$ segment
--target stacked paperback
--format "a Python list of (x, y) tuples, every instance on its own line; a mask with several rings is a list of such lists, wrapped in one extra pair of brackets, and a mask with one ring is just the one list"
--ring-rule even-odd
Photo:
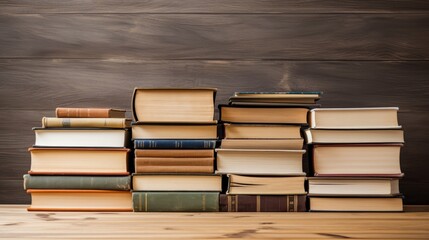
[(310, 211), (403, 211), (402, 199), (399, 189), (399, 178), (403, 176), (400, 167), (400, 151), (404, 141), (403, 129), (398, 125), (397, 108), (321, 108), (312, 110), (310, 114), (311, 129), (307, 133), (308, 142), (313, 144), (312, 159), (314, 177), (309, 179)]
[(42, 121), (42, 127), (33, 129), (35, 133), (35, 145), (29, 149), (31, 156), (31, 168), (28, 174), (24, 175), (24, 189), (31, 194), (32, 202), (28, 210), (39, 211), (132, 211), (131, 201), (130, 180), (128, 165), (128, 153), (127, 144), (129, 140), (128, 130), (130, 123), (125, 117), (125, 110), (85, 108), (56, 108), (56, 117), (44, 117)]
[(180, 211), (219, 211), (219, 193), (222, 189), (221, 176), (214, 174), (214, 150), (217, 140), (217, 123), (214, 119), (215, 89), (150, 89), (136, 88), (133, 95), (132, 106), (134, 121), (132, 125), (132, 138), (135, 150), (135, 172), (132, 177), (133, 193), (132, 191), (133, 208), (135, 212)]
[(301, 135), (301, 127), (307, 125), (307, 115), (309, 107), (316, 105), (316, 101), (320, 98), (320, 94), (312, 92), (286, 92), (268, 93), (254, 92), (250, 93), (244, 92), (237, 92), (230, 100), (230, 105), (219, 105), (220, 119), (224, 127), (222, 144), (220, 148), (216, 149), (217, 155), (217, 173), (228, 175), (228, 191), (220, 196), (220, 210), (231, 212), (293, 212), (306, 210), (306, 192), (304, 186), (306, 174), (303, 170), (304, 141)]

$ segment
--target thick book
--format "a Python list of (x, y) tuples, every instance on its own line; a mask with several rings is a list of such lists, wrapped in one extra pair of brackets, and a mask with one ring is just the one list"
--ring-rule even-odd
[(341, 212), (399, 212), (403, 211), (403, 202), (401, 197), (392, 197), (388, 198), (374, 197), (369, 198), (341, 197), (309, 197), (310, 207), (310, 211), (318, 211)]
[(37, 176), (26, 174), (23, 176), (24, 180), (24, 189), (70, 189), (103, 190), (118, 190), (129, 191), (131, 188), (131, 176)]
[(329, 144), (324, 145), (314, 145), (313, 152), (313, 160), (314, 176), (358, 176), (401, 177), (403, 174), (400, 167), (400, 151), (403, 144), (374, 144), (370, 145), (348, 144)]
[(214, 157), (188, 157), (190, 158), (182, 157), (177, 158), (173, 157), (135, 157), (135, 172), (138, 173), (214, 173)]
[(223, 212), (306, 212), (306, 195), (234, 195), (220, 194), (220, 211)]
[(47, 117), (43, 117), (42, 122), (42, 127), (45, 128), (127, 128), (131, 127), (131, 120), (123, 118), (63, 118)]
[(122, 147), (127, 147), (129, 142), (129, 131), (125, 129), (89, 128), (33, 128), (35, 135), (35, 147), (107, 147), (113, 148)]
[(31, 154), (31, 167), (29, 173), (32, 175), (128, 175), (128, 155), (129, 149), (121, 148), (30, 148), (29, 151)]
[(217, 124), (185, 124), (171, 123), (167, 124), (153, 123), (145, 123), (137, 122), (132, 124), (132, 139), (197, 139), (218, 139), (217, 130)]
[(306, 174), (303, 171), (303, 155), (306, 150), (284, 150), (240, 149), (216, 149), (217, 155), (217, 172), (219, 173), (245, 175), (280, 175), (301, 176)]
[(132, 192), (132, 200), (134, 212), (219, 212), (219, 192)]
[(402, 129), (340, 129), (306, 129), (305, 133), (308, 144), (341, 143), (404, 143), (404, 133)]
[(160, 88), (135, 88), (132, 99), (132, 109), (134, 121), (147, 122), (192, 122), (211, 123), (215, 122), (214, 117), (215, 98), (217, 90), (212, 88), (188, 89)]
[(133, 174), (132, 180), (133, 184), (133, 191), (199, 191), (208, 192), (213, 191), (218, 192), (222, 191), (222, 179), (221, 175), (207, 174), (141, 174)]
[(304, 143), (304, 138), (298, 138), (296, 139), (222, 139), (220, 148), (225, 149), (270, 149), (291, 150), (299, 150), (303, 149)]
[(132, 197), (131, 192), (127, 191), (99, 190), (71, 190), (63, 189), (59, 190), (45, 189), (28, 189), (27, 193), (31, 194), (32, 201), (30, 207), (26, 209), (29, 211), (76, 211), (80, 212), (85, 211), (94, 211), (98, 212), (102, 211), (115, 212), (127, 212), (132, 211)]
[(67, 108), (60, 107), (56, 108), (56, 117), (59, 118), (125, 118), (125, 114), (126, 110), (119, 109), (103, 108)]
[(391, 196), (400, 195), (399, 186), (399, 179), (395, 178), (370, 178), (334, 177), (314, 177), (308, 179), (309, 191), (309, 196)]
[(237, 194), (260, 195), (295, 195), (306, 194), (304, 185), (306, 178), (304, 177), (293, 177), (271, 176), (246, 176), (230, 174), (228, 177), (229, 181), (227, 194)]
[(175, 158), (214, 158), (214, 150), (210, 149), (136, 149), (135, 152), (135, 157), (154, 157)]
[(307, 125), (307, 117), (308, 109), (303, 107), (295, 107), (273, 106), (247, 105), (219, 105), (220, 119), (222, 122), (231, 123), (253, 123), (276, 124), (296, 124)]
[(317, 108), (311, 110), (309, 119), (311, 128), (328, 129), (384, 129), (401, 128), (398, 124), (398, 112), (399, 108), (395, 107), (382, 107), (378, 108)]
[(217, 141), (215, 139), (211, 140), (203, 139), (135, 139), (134, 142), (134, 148), (139, 149), (215, 149)]
[(300, 127), (299, 125), (281, 125), (259, 124), (233, 124), (225, 123), (224, 126), (225, 138), (228, 139), (280, 139), (297, 138), (301, 138)]

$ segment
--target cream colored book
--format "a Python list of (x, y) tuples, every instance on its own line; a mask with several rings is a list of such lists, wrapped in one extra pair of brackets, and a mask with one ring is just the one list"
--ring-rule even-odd
[(214, 191), (218, 192), (222, 191), (222, 179), (221, 175), (199, 175), (193, 174), (195, 175), (179, 174), (181, 175), (173, 174), (135, 174), (132, 179), (133, 183), (133, 190), (136, 191)]
[(316, 177), (312, 178), (309, 178), (308, 182), (309, 186), (309, 195), (320, 196), (392, 196), (400, 194), (399, 187), (399, 179), (395, 178), (357, 178), (349, 177), (337, 178), (333, 177), (327, 178)]
[(357, 212), (361, 211), (368, 212), (380, 212), (385, 211), (390, 212), (390, 211), (394, 212), (403, 211), (403, 205), (402, 198), (346, 198), (324, 197), (310, 197), (310, 211), (328, 211), (339, 212), (343, 211), (352, 212)]
[(297, 138), (301, 138), (300, 130), (301, 126), (297, 125), (278, 125), (256, 124), (234, 124), (224, 123), (225, 133), (225, 138), (228, 139), (276, 139)]
[(217, 125), (215, 124), (176, 124), (158, 124), (154, 123), (150, 124), (142, 124), (138, 123), (132, 125), (132, 139), (217, 139)]
[(303, 145), (304, 141), (301, 137), (296, 139), (222, 139), (221, 144), (221, 149), (272, 149), (293, 150), (299, 150), (303, 149)]
[(314, 144), (321, 143), (404, 143), (404, 131), (401, 129), (337, 129), (306, 129), (305, 132), (308, 145), (309, 144), (314, 143)]
[(262, 195), (284, 195), (307, 194), (304, 187), (305, 177), (288, 177), (256, 176), (245, 176), (230, 174), (232, 175), (228, 175), (229, 181), (228, 189), (227, 194), (239, 194)]

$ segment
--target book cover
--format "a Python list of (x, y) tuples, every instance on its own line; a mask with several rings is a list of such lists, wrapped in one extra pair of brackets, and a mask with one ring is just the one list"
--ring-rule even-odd
[(217, 140), (188, 139), (135, 139), (134, 142), (134, 148), (139, 149), (215, 149)]
[(220, 194), (220, 211), (223, 212), (306, 212), (306, 195), (234, 195)]
[(28, 174), (23, 175), (24, 181), (24, 189), (71, 189), (104, 190), (120, 190), (129, 191), (131, 188), (131, 176), (32, 176)]
[(125, 118), (125, 114), (126, 110), (119, 109), (103, 108), (67, 108), (60, 107), (56, 108), (56, 117), (59, 118)]

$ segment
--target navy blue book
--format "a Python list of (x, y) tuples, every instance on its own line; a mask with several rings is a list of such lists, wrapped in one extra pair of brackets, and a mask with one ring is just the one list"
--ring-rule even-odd
[(142, 139), (135, 139), (134, 142), (134, 148), (137, 149), (214, 149), (216, 146), (216, 140), (198, 139)]

